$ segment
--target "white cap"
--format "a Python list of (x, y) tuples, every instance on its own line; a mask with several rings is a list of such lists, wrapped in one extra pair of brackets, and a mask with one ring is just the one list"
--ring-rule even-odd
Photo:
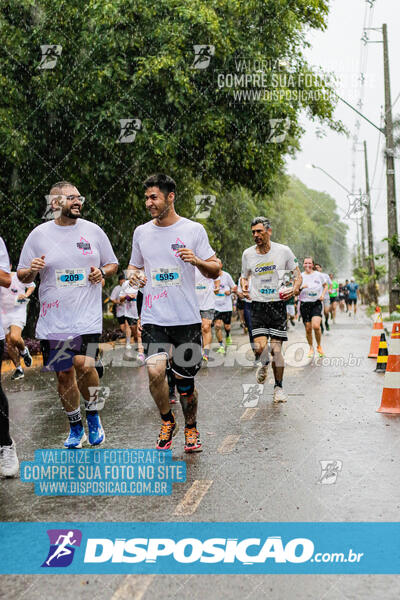
[(351, 281), (354, 282), (355, 280), (355, 278), (353, 277), (351, 277)]

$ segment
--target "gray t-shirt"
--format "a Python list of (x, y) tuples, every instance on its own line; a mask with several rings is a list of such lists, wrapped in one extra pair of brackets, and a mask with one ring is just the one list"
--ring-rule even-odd
[(250, 297), (252, 301), (265, 302), (274, 302), (280, 300), (279, 293), (279, 288), (285, 283), (288, 278), (288, 271), (293, 271), (297, 266), (297, 260), (290, 248), (282, 244), (271, 242), (271, 247), (269, 252), (265, 254), (257, 254), (255, 245), (244, 251), (242, 257), (242, 277), (248, 278), (251, 274), (250, 291)]

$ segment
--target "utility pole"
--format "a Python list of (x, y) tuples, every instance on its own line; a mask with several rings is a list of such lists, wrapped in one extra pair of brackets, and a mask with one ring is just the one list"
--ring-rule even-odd
[(368, 244), (369, 266), (370, 275), (372, 278), (369, 284), (369, 291), (370, 301), (373, 301), (377, 306), (378, 302), (378, 297), (376, 288), (375, 273), (375, 265), (374, 254), (371, 209), (370, 189), (369, 182), (368, 163), (367, 152), (367, 144), (365, 139), (363, 143), (364, 147), (365, 173), (366, 187), (366, 197), (367, 219)]
[[(391, 101), (390, 80), (388, 46), (387, 25), (383, 24), (382, 28), (383, 40), (384, 68), (385, 108), (386, 164), (387, 196), (388, 238), (396, 237), (398, 232), (397, 221), (396, 196), (395, 183), (394, 156), (393, 127)], [(389, 311), (394, 312), (400, 300), (400, 288), (394, 286), (393, 281), (398, 273), (398, 261), (389, 248), (388, 254), (389, 299)]]

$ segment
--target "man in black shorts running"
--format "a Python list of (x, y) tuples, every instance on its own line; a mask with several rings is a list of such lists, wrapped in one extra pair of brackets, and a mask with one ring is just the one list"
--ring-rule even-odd
[[(252, 301), (251, 316), (253, 336), (256, 356), (260, 359), (261, 363), (256, 375), (258, 383), (263, 384), (266, 380), (269, 360), (268, 351), (268, 338), (271, 338), (271, 353), (273, 357), (272, 366), (275, 379), (274, 393), (273, 398), (274, 402), (287, 402), (287, 397), (282, 387), (284, 368), (284, 361), (282, 353), (282, 342), (287, 340), (287, 321), (286, 300), (298, 293), (300, 282), (300, 273), (295, 256), (289, 247), (271, 241), (272, 230), (269, 220), (264, 217), (256, 217), (251, 224), (251, 229), (255, 245), (245, 250), (242, 257), (242, 271), (241, 284), (244, 295), (250, 297)], [(294, 285), (281, 287), (289, 275)], [(249, 279), (251, 275), (251, 285), (249, 291)]]
[(194, 377), (200, 368), (202, 360), (201, 343), (201, 322), (199, 305), (195, 289), (195, 267), (205, 276), (216, 279), (220, 270), (220, 263), (210, 245), (206, 231), (201, 224), (179, 216), (175, 210), (176, 184), (172, 178), (163, 174), (151, 175), (144, 183), (146, 206), (153, 220), (136, 228), (133, 235), (132, 253), (129, 266), (131, 282), (143, 288), (143, 304), (141, 313), (142, 337), (148, 371), (150, 392), (160, 412), (162, 423), (156, 449), (167, 450), (172, 446), (172, 439), (178, 431), (178, 425), (170, 408), (168, 383), (165, 376), (167, 364), (171, 355), (170, 365), (175, 378), (185, 421), (185, 452), (198, 452), (202, 450), (197, 424), (198, 393), (194, 385)]

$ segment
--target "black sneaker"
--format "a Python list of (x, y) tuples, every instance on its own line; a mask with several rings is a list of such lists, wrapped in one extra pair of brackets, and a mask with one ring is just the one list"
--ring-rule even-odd
[(11, 380), (16, 380), (24, 378), (24, 373), (22, 369), (18, 369), (18, 367), (14, 372), (11, 377)]
[(27, 346), (25, 348), (25, 352), (22, 354), (21, 355), (22, 358), (26, 367), (31, 367), (33, 360), (32, 362), (32, 357)]

